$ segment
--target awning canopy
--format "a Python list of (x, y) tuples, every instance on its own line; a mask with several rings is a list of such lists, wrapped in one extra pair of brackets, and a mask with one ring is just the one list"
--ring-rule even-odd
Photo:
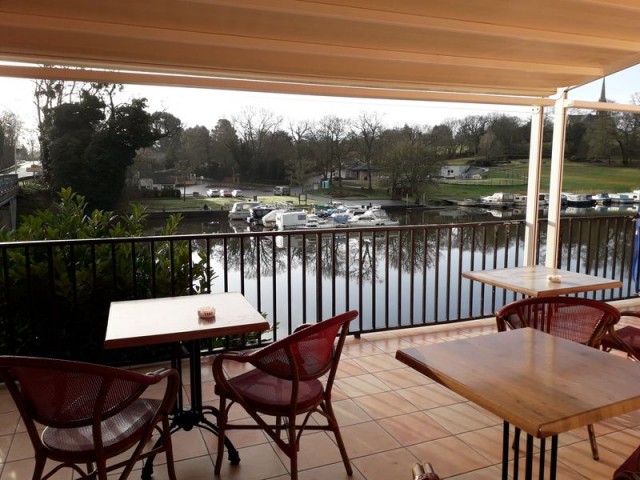
[(237, 88), (252, 90), (391, 98), (428, 99), (436, 92), (450, 94), (448, 100), (492, 99), (497, 103), (550, 104), (542, 99), (556, 93), (558, 88), (580, 85), (640, 63), (640, 3), (636, 0), (397, 0), (111, 0), (103, 2), (80, 0), (5, 0), (0, 3), (0, 60), (41, 65), (58, 65), (160, 74), (98, 72), (84, 73), (69, 71), (55, 75), (49, 69), (0, 66), (0, 75), (103, 79), (110, 81)]

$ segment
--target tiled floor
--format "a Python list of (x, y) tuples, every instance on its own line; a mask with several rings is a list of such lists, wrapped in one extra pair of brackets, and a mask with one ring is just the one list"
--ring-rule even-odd
[[(407, 480), (411, 478), (411, 466), (416, 461), (430, 461), (443, 478), (461, 480), (492, 480), (500, 478), (502, 420), (494, 416), (396, 361), (393, 354), (400, 348), (495, 332), (494, 320), (486, 320), (445, 327), (431, 327), (407, 331), (368, 335), (347, 340), (334, 392), (334, 404), (354, 471), (352, 478), (347, 476), (332, 437), (323, 432), (305, 433), (299, 458), (300, 480), (307, 480)], [(592, 461), (586, 427), (560, 435), (559, 480), (610, 479), (613, 471), (640, 443), (640, 411), (595, 425), (601, 461)], [(220, 479), (258, 480), (263, 479), (288, 480), (288, 459), (278, 452), (261, 432), (232, 431), (230, 437), (239, 450), (242, 462), (234, 468), (225, 460)], [(31, 479), (33, 452), (12, 401), (6, 391), (0, 387), (0, 480)], [(208, 431), (195, 429), (188, 432), (180, 431), (173, 436), (177, 475), (180, 480), (214, 479), (215, 441)], [(207, 364), (203, 368), (204, 403), (215, 403), (211, 374)], [(162, 460), (158, 458), (153, 479), (167, 479)], [(75, 479), (70, 472), (56, 474), (55, 479)], [(140, 478), (137, 470), (131, 478)]]

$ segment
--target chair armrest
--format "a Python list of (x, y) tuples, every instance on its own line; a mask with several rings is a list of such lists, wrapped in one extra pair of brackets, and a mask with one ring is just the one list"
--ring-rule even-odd
[(295, 328), (294, 333), (305, 329), (310, 327), (313, 325), (306, 323), (304, 323)]
[(160, 383), (165, 378), (167, 381), (167, 385), (160, 409), (160, 411), (168, 413), (172, 410), (177, 398), (178, 393), (180, 386), (180, 378), (176, 369), (170, 368), (162, 368), (151, 372), (147, 372), (146, 376), (153, 379), (152, 384)]
[(640, 308), (636, 309), (634, 309), (620, 310), (620, 316), (625, 316), (640, 317)]

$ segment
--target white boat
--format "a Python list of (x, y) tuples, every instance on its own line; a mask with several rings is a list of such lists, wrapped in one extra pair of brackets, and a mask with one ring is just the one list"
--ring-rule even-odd
[(632, 204), (637, 202), (637, 194), (626, 192), (628, 193), (613, 193), (609, 194), (610, 198), (612, 204)]
[(234, 221), (245, 221), (250, 215), (250, 209), (261, 204), (257, 201), (251, 202), (238, 202), (234, 203), (228, 215), (229, 220)]
[(544, 207), (549, 205), (549, 193), (539, 193), (539, 199), (538, 203), (540, 207)]
[(608, 193), (599, 193), (592, 196), (592, 198), (596, 205), (607, 205), (611, 203), (611, 199)]
[(480, 199), (476, 199), (466, 198), (466, 199), (460, 200), (456, 200), (452, 201), (458, 206), (463, 207), (472, 207), (476, 206), (480, 203)]
[(307, 222), (307, 211), (285, 211), (283, 212), (278, 212), (275, 216), (275, 221), (276, 229), (281, 231), (284, 230), (301, 229), (306, 228)]
[(481, 202), (482, 204), (491, 208), (508, 208), (514, 206), (515, 196), (513, 193), (497, 192), (489, 196), (481, 197)]
[(379, 208), (377, 209), (370, 209), (360, 214), (354, 215), (347, 221), (348, 227), (386, 226), (392, 226), (399, 225), (399, 221), (391, 219), (385, 211)]
[(590, 194), (585, 194), (565, 193), (567, 200), (567, 205), (574, 207), (585, 207), (592, 206), (594, 203)]
[(526, 206), (527, 202), (527, 196), (523, 194), (519, 194), (515, 193), (513, 198), (513, 202), (515, 206)]
[(249, 212), (249, 216), (245, 219), (247, 223), (254, 225), (257, 224), (263, 224), (263, 217), (277, 208), (274, 206), (261, 204), (250, 208)]

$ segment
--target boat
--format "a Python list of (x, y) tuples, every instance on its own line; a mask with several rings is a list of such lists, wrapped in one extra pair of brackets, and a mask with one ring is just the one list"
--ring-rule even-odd
[(463, 207), (473, 207), (477, 206), (480, 202), (480, 201), (481, 200), (477, 199), (465, 198), (467, 199), (459, 200), (452, 200), (452, 202), (458, 206)]
[(229, 212), (228, 217), (230, 221), (245, 221), (250, 215), (250, 209), (259, 205), (261, 203), (256, 201), (252, 201), (250, 202), (235, 202)]
[(603, 192), (593, 195), (592, 198), (596, 205), (608, 205), (611, 203), (611, 199), (608, 193)]
[(609, 194), (610, 199), (612, 204), (632, 204), (637, 202), (638, 195), (628, 192), (624, 193), (613, 193)]
[(513, 198), (513, 202), (515, 206), (526, 206), (527, 202), (527, 196), (523, 194), (519, 194), (515, 193)]
[(387, 212), (379, 208), (366, 210), (364, 213), (354, 215), (348, 219), (347, 224), (350, 227), (384, 226), (392, 226), (399, 225), (399, 221), (392, 219), (388, 216)]
[(252, 224), (263, 224), (263, 217), (277, 208), (275, 206), (269, 205), (260, 204), (249, 209), (249, 215), (246, 219), (247, 223)]
[(592, 199), (592, 195), (588, 194), (565, 193), (567, 200), (567, 205), (573, 207), (587, 207), (591, 206), (595, 203)]
[(284, 211), (276, 213), (275, 218), (275, 228), (280, 231), (284, 230), (301, 229), (306, 228), (307, 222), (307, 211)]
[(539, 193), (539, 198), (538, 203), (540, 208), (545, 207), (549, 205), (549, 193)]
[(484, 206), (488, 206), (490, 208), (509, 208), (514, 205), (515, 197), (513, 193), (497, 192), (489, 196), (481, 197), (481, 202)]

